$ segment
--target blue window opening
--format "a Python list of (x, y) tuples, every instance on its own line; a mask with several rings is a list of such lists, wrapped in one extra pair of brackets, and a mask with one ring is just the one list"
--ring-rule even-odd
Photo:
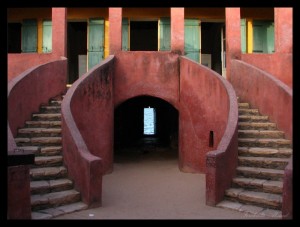
[(150, 105), (148, 108), (144, 108), (144, 135), (155, 135), (156, 133), (156, 113), (155, 108), (151, 108)]

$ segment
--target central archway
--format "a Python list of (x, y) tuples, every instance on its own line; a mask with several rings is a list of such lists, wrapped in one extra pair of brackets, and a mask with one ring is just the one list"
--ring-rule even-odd
[[(125, 154), (126, 152), (131, 155), (137, 154), (136, 155), (148, 153), (169, 152), (172, 150), (173, 154), (178, 158), (178, 111), (170, 104), (162, 99), (151, 96), (138, 96), (127, 100), (115, 108), (114, 115), (114, 154)], [(148, 132), (145, 125), (151, 121), (153, 130)], [(147, 117), (147, 110), (152, 110), (153, 112), (152, 119)]]

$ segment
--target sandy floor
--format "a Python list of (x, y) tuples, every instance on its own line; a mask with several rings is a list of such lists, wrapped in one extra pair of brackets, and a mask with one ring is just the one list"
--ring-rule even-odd
[(155, 148), (142, 151), (131, 149), (115, 156), (114, 171), (110, 174), (103, 176), (103, 182), (102, 207), (82, 211), (57, 217), (56, 219), (259, 219), (251, 215), (225, 209), (207, 206), (205, 204), (205, 174), (197, 174), (183, 173), (179, 171), (177, 161), (177, 153), (169, 149)]

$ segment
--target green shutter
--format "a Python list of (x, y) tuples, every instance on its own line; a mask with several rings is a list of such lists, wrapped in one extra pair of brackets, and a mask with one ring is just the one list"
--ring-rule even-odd
[(253, 52), (263, 53), (266, 48), (266, 31), (264, 23), (261, 21), (253, 21)]
[(247, 45), (246, 38), (246, 19), (242, 19), (240, 20), (241, 26), (241, 47), (242, 53), (246, 53), (246, 43)]
[(200, 62), (200, 27), (199, 29), (200, 21), (197, 19), (185, 19), (185, 23), (184, 32), (185, 32), (184, 37), (185, 52), (187, 57), (197, 62)]
[(47, 21), (43, 21), (43, 43), (42, 50), (43, 48), (43, 53), (47, 53), (52, 51), (52, 21), (46, 20)]
[(129, 40), (129, 35), (128, 31), (129, 23), (128, 18), (123, 18), (122, 21), (122, 50), (127, 51), (129, 50), (128, 42)]
[(90, 69), (100, 62), (103, 58), (104, 54), (104, 20), (102, 19), (90, 19), (89, 22), (89, 33), (88, 52), (88, 69)]
[(270, 53), (274, 53), (274, 22), (269, 22), (267, 25), (267, 52)]
[(37, 21), (34, 19), (27, 19), (22, 21), (22, 52), (37, 52)]
[(170, 32), (171, 34), (170, 27), (170, 18), (161, 18), (160, 21), (160, 38), (159, 36), (160, 41), (160, 45), (159, 50), (162, 51), (169, 51), (171, 49), (171, 45), (170, 43), (171, 37)]
[(253, 52), (272, 53), (274, 52), (274, 22), (272, 21), (264, 21), (257, 20), (253, 21)]

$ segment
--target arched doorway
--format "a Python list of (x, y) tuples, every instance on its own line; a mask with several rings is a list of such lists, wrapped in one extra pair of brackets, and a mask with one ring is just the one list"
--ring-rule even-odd
[(166, 158), (168, 156), (178, 158), (178, 111), (169, 103), (161, 99), (150, 96), (140, 96), (129, 99), (115, 108), (114, 117), (114, 159), (118, 158), (118, 155), (137, 158), (137, 156), (146, 157), (146, 155), (158, 158), (162, 157)]

